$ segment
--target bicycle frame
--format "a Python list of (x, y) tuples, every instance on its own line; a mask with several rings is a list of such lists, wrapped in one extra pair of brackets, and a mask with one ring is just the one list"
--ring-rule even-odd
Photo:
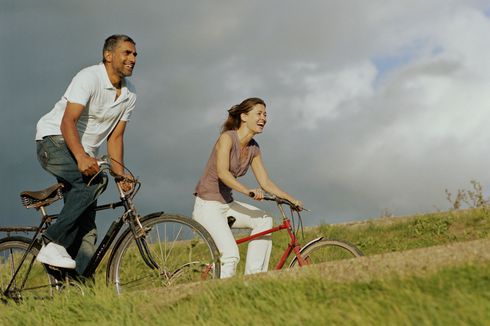
[[(113, 203), (95, 206), (94, 210), (98, 211), (111, 209), (115, 209), (119, 207), (124, 207), (125, 211), (120, 217), (113, 221), (105, 235), (85, 269), (80, 275), (84, 277), (89, 277), (93, 275), (107, 252), (115, 241), (120, 231), (127, 221), (136, 242), (141, 255), (145, 263), (151, 268), (158, 269), (158, 265), (151, 256), (148, 247), (144, 238), (145, 233), (139, 221), (139, 217), (133, 204), (131, 198), (127, 197), (120, 185), (116, 182), (117, 187), (120, 195), (120, 201)], [(40, 236), (49, 226), (52, 221), (58, 217), (58, 214), (48, 215), (44, 205), (38, 208), (41, 212), (41, 224), (37, 227), (28, 226), (26, 227), (6, 227), (0, 228), (0, 232), (7, 232), (8, 235), (11, 232), (35, 232), (27, 249), (20, 261), (8, 285), (4, 291), (5, 296), (9, 293), (21, 268), (25, 261), (28, 254), (37, 242), (35, 241), (41, 241)], [(24, 285), (30, 273), (26, 273), (25, 279), (21, 281)]]
[(237, 239), (236, 241), (237, 245), (251, 241), (262, 236), (283, 230), (287, 230), (290, 240), (288, 245), (275, 268), (276, 269), (281, 269), (293, 251), (298, 260), (298, 265), (302, 266), (307, 264), (301, 256), (300, 252), (302, 247), (299, 243), (295, 234), (294, 234), (290, 219), (286, 217), (282, 206), (278, 205), (279, 208), (283, 217), (282, 224), (272, 228), (252, 235)]
[[(115, 241), (126, 220), (126, 216), (134, 214), (134, 211), (130, 208), (130, 204), (126, 198), (122, 198), (120, 202), (98, 206), (95, 209), (96, 211), (125, 206), (125, 213), (120, 217), (111, 223), (109, 228), (81, 276), (88, 277), (93, 275), (98, 267), (103, 258), (111, 246)], [(141, 255), (144, 261), (150, 268), (156, 269), (160, 268), (151, 256), (148, 248), (146, 242), (141, 240), (141, 239), (144, 234), (143, 230), (138, 231), (133, 223), (128, 223), (136, 242)], [(134, 216), (136, 221), (140, 221)]]
[(123, 216), (128, 212), (127, 204), (122, 200), (115, 203), (98, 206), (93, 210), (97, 211), (106, 210), (111, 208), (114, 209), (118, 207), (125, 206), (126, 212), (120, 217), (112, 222), (108, 230), (105, 235), (88, 264), (85, 270), (83, 272), (81, 276), (88, 277), (94, 274), (97, 268), (117, 236), (117, 235), (122, 228), (124, 224)]

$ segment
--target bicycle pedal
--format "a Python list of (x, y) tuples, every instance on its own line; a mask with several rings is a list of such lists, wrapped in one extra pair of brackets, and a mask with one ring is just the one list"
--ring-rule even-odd
[(67, 277), (71, 278), (75, 278), (79, 276), (73, 269), (67, 269), (50, 265), (44, 264), (48, 273), (49, 274), (58, 280), (63, 280)]
[(45, 266), (46, 270), (47, 273), (53, 277), (58, 280), (62, 279), (63, 277), (64, 272), (60, 269), (59, 268), (44, 264), (43, 265)]
[(44, 264), (48, 269), (61, 272), (65, 273), (69, 273), (67, 272), (73, 271), (73, 269), (69, 269), (61, 267), (54, 266), (46, 264)]
[(43, 264), (48, 272), (61, 272), (63, 271), (62, 268), (56, 267), (51, 265), (45, 264)]

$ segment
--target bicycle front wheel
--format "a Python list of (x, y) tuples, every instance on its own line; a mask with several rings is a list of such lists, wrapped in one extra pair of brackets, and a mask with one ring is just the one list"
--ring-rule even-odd
[[(41, 246), (37, 243), (27, 252), (31, 240), (23, 237), (9, 237), (0, 240), (0, 285), (2, 293), (7, 297), (17, 301), (27, 299), (40, 299), (51, 298), (53, 294), (53, 290), (56, 285), (56, 281), (47, 271), (45, 266), (35, 260)], [(24, 261), (22, 262), (23, 255), (26, 254)], [(15, 279), (12, 278), (16, 272)]]
[[(332, 261), (335, 261), (363, 256), (363, 253), (355, 246), (347, 242), (338, 240), (321, 238), (308, 244), (301, 250), (301, 256), (306, 263), (307, 264), (315, 264)], [(299, 262), (296, 256), (291, 262), (290, 267), (294, 267), (299, 266)]]
[(129, 291), (168, 286), (216, 278), (220, 275), (219, 252), (213, 240), (207, 231), (198, 223), (192, 219), (180, 216), (160, 214), (146, 216), (141, 221), (145, 235), (141, 238), (143, 246), (147, 246), (147, 257), (155, 262), (157, 266), (149, 266), (142, 257), (141, 251), (132, 233), (128, 230), (116, 246), (110, 260), (107, 272), (107, 278), (108, 284), (114, 284), (118, 293)]

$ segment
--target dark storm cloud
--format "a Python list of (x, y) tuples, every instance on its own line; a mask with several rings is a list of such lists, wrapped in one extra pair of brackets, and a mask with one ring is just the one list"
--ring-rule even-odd
[[(405, 214), (447, 207), (443, 189), (463, 187), (474, 177), (487, 185), (490, 181), (485, 171), (486, 135), (476, 134), (488, 116), (486, 93), (490, 83), (490, 66), (486, 57), (489, 42), (482, 42), (490, 30), (484, 1), (415, 1), (396, 3), (355, 1), (339, 2), (255, 1), (239, 2), (207, 1), (194, 2), (146, 1), (3, 1), (0, 16), (1, 61), (0, 96), (3, 103), (0, 133), (1, 158), (3, 223), (32, 221), (35, 215), (19, 206), (18, 194), (21, 190), (40, 188), (55, 181), (37, 164), (34, 145), (35, 123), (57, 102), (77, 70), (100, 61), (103, 38), (114, 33), (127, 33), (135, 39), (139, 55), (132, 81), (138, 89), (137, 109), (128, 127), (126, 141), (127, 164), (144, 183), (137, 202), (142, 214), (161, 209), (190, 215), (193, 201), (192, 191), (206, 161), (228, 107), (248, 96), (262, 96), (268, 104), (269, 121), (264, 134), (258, 137), (270, 175), (281, 186), (304, 200), (312, 210), (307, 224), (373, 217), (387, 209), (395, 213)], [(113, 199), (114, 193), (107, 193), (103, 199)]]

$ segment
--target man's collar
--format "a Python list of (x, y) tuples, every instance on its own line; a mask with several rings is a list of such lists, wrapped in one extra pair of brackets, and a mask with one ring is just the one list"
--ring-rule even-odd
[[(114, 85), (111, 82), (109, 78), (107, 70), (104, 63), (100, 61), (99, 66), (104, 79), (104, 88), (107, 89), (115, 89)], [(126, 81), (124, 77), (121, 81), (121, 89), (126, 88)]]

